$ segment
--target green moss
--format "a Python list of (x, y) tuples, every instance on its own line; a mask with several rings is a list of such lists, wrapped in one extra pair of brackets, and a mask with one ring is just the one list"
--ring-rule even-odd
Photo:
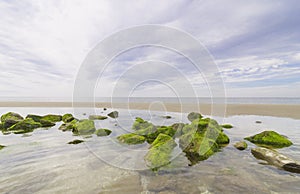
[(81, 121), (75, 123), (74, 126), (73, 132), (74, 134), (83, 135), (89, 135), (94, 133), (96, 129), (95, 128), (94, 121), (86, 119), (82, 120), (79, 120)]
[(146, 128), (150, 126), (154, 126), (152, 124), (146, 121), (139, 117), (138, 116), (133, 124), (132, 128), (133, 130), (137, 130)]
[(155, 171), (159, 169), (161, 167), (167, 165), (171, 162), (171, 155), (174, 148), (177, 145), (173, 138), (167, 135), (163, 134), (159, 134), (158, 136), (151, 145), (151, 146), (148, 152), (145, 157), (145, 160), (148, 167)]
[(118, 111), (115, 111), (111, 112), (108, 114), (107, 115), (112, 118), (117, 118), (119, 115)]
[(220, 126), (223, 128), (230, 129), (234, 127), (230, 124), (224, 124)]
[(134, 132), (135, 134), (140, 135), (145, 137), (147, 142), (151, 144), (156, 138), (157, 137), (159, 133), (157, 132), (157, 128), (153, 125), (152, 124), (147, 127), (145, 128), (142, 128)]
[(90, 115), (89, 118), (91, 120), (104, 120), (108, 118), (107, 116), (95, 115)]
[(5, 147), (7, 146), (0, 145), (0, 150), (4, 148)]
[(51, 127), (56, 125), (55, 122), (52, 122), (48, 120), (41, 119), (39, 122), (41, 123), (42, 127)]
[(120, 142), (125, 143), (131, 145), (137, 144), (141, 144), (145, 142), (146, 138), (143, 136), (132, 133), (130, 134), (124, 134), (117, 137), (117, 138)]
[(203, 117), (200, 113), (192, 112), (190, 113), (189, 113), (187, 117), (190, 122), (191, 120), (191, 122), (196, 119), (201, 119)]
[(106, 136), (110, 135), (112, 131), (108, 129), (100, 129), (96, 130), (95, 134), (98, 136)]
[(247, 140), (255, 144), (258, 144), (264, 146), (270, 147), (277, 148), (287, 147), (292, 145), (292, 142), (290, 141), (285, 137), (281, 135), (276, 132), (272, 131), (265, 131), (263, 132), (258, 134), (250, 137), (246, 137), (245, 140)]
[(9, 128), (7, 130), (17, 134), (31, 132), (35, 129), (38, 128), (42, 127), (42, 124), (38, 122), (36, 122), (32, 119), (30, 118), (26, 118), (26, 119), (15, 124)]
[(78, 144), (84, 142), (83, 140), (79, 140), (78, 139), (68, 142), (68, 144)]
[(236, 142), (234, 145), (234, 147), (238, 149), (239, 150), (245, 150), (248, 146), (246, 142), (244, 141), (239, 141), (241, 142)]
[(174, 136), (176, 132), (176, 130), (171, 126), (161, 126), (157, 128), (157, 132), (160, 134), (165, 134), (171, 137), (175, 137)]
[(62, 117), (62, 121), (65, 123), (71, 122), (71, 121), (75, 119), (73, 115), (69, 113), (68, 114), (64, 114)]
[(9, 112), (1, 116), (2, 127), (3, 129), (7, 129), (17, 123), (23, 120), (24, 118), (20, 115), (17, 113), (11, 112)]
[(62, 121), (62, 116), (60, 115), (49, 114), (44, 116), (43, 115), (42, 119), (45, 120), (52, 122), (58, 122)]
[(64, 131), (70, 131), (71, 129), (71, 131), (75, 129), (75, 125), (78, 121), (74, 119), (75, 120), (71, 120), (73, 121), (67, 123), (63, 123), (58, 129)]

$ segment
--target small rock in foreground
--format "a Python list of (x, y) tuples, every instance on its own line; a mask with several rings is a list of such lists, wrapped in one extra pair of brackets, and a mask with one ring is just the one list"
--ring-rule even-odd
[(239, 150), (245, 150), (248, 146), (246, 142), (244, 141), (239, 141), (241, 142), (236, 142), (234, 145), (234, 147), (238, 149)]
[(84, 142), (83, 140), (79, 140), (78, 139), (68, 142), (68, 144), (78, 144)]

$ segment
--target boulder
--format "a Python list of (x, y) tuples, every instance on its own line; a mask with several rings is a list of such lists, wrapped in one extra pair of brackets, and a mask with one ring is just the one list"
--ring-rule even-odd
[(119, 114), (117, 111), (112, 111), (114, 112), (111, 112), (108, 114), (107, 115), (112, 118), (117, 118)]
[(239, 150), (245, 150), (248, 146), (246, 142), (244, 141), (239, 141), (241, 142), (236, 142), (234, 145), (235, 148)]
[(7, 129), (17, 123), (23, 120), (24, 118), (20, 115), (17, 113), (11, 112), (9, 112), (1, 116), (2, 127), (3, 129)]
[(59, 122), (62, 121), (62, 116), (60, 115), (49, 114), (44, 116), (43, 115), (42, 119), (45, 120), (55, 123), (55, 122)]
[(50, 127), (55, 126), (55, 122), (58, 122), (58, 116), (60, 115), (55, 115), (51, 116), (53, 115), (40, 116), (40, 115), (29, 114), (25, 117), (28, 118), (30, 118), (34, 120), (36, 122), (37, 122), (41, 123), (42, 127)]
[(145, 142), (146, 138), (143, 136), (132, 133), (128, 134), (124, 134), (117, 137), (118, 140), (123, 143), (131, 145), (137, 144), (141, 144)]
[(287, 147), (292, 145), (292, 142), (285, 137), (286, 136), (281, 135), (276, 132), (272, 131), (265, 131), (263, 132), (253, 136), (247, 137), (244, 139), (256, 144), (263, 146), (277, 148)]
[(75, 129), (75, 125), (77, 122), (77, 120), (73, 119), (75, 120), (71, 120), (73, 121), (67, 123), (63, 123), (58, 129), (64, 131), (71, 131)]
[(251, 149), (251, 152), (255, 158), (268, 162), (268, 164), (273, 165), (277, 167), (281, 168), (287, 171), (298, 173), (300, 173), (300, 164), (297, 162), (281, 154), (276, 151), (267, 148), (257, 147), (259, 148), (255, 148)]
[(78, 144), (83, 142), (85, 141), (76, 139), (67, 143), (70, 144)]
[(110, 135), (112, 131), (108, 129), (100, 129), (96, 130), (95, 134), (98, 136), (106, 136)]
[(234, 127), (230, 124), (222, 124), (221, 127), (223, 128), (230, 129)]
[(84, 120), (81, 120), (75, 123), (74, 126), (73, 133), (79, 135), (90, 135), (94, 133), (96, 129), (95, 128), (94, 121), (86, 119), (82, 119)]
[(95, 115), (90, 115), (89, 118), (91, 120), (104, 120), (108, 118), (107, 116)]
[(66, 123), (70, 122), (75, 119), (73, 115), (69, 113), (65, 114), (62, 116), (62, 120), (65, 124)]
[(167, 135), (163, 134), (159, 134), (157, 138), (153, 141), (149, 150), (145, 157), (146, 165), (153, 170), (156, 171), (161, 167), (167, 165), (171, 162), (171, 155), (173, 150), (176, 146), (177, 145), (173, 138)]
[(38, 122), (36, 122), (32, 119), (31, 118), (27, 118), (15, 124), (9, 128), (7, 130), (12, 132), (16, 134), (31, 132), (35, 129), (38, 128), (42, 127), (42, 124)]
[(201, 119), (203, 117), (200, 113), (192, 112), (190, 113), (189, 113), (187, 117), (190, 122), (191, 120), (191, 122), (196, 119)]
[(138, 116), (133, 124), (132, 129), (135, 130), (144, 129), (150, 126), (153, 126), (153, 124), (146, 121), (139, 117)]

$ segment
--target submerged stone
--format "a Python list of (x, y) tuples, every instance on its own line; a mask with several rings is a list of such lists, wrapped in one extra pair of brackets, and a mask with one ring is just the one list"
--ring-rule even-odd
[(35, 129), (38, 128), (42, 127), (42, 124), (38, 122), (36, 122), (32, 119), (31, 118), (27, 118), (15, 124), (6, 130), (11, 131), (16, 134), (31, 132)]
[(195, 120), (196, 119), (201, 119), (203, 117), (200, 113), (192, 112), (190, 113), (189, 113), (187, 117), (190, 122), (191, 120), (191, 122)]
[(277, 132), (271, 131), (265, 131), (263, 132), (253, 136), (247, 137), (245, 139), (255, 144), (259, 144), (258, 145), (270, 147), (277, 148), (287, 147), (292, 145), (292, 142), (282, 135), (278, 134)]
[(173, 138), (165, 134), (159, 134), (157, 138), (153, 141), (149, 150), (145, 157), (145, 160), (148, 167), (155, 171), (159, 169), (161, 167), (170, 164), (172, 156), (172, 154), (171, 156), (173, 150), (176, 146), (177, 145)]
[(131, 145), (137, 144), (141, 144), (145, 142), (146, 138), (143, 136), (132, 133), (130, 134), (124, 134), (117, 137), (118, 140), (123, 143)]
[(73, 115), (69, 113), (65, 114), (62, 116), (62, 120), (65, 124), (66, 123), (70, 122), (75, 119)]
[(112, 118), (117, 118), (119, 114), (118, 111), (115, 111), (111, 112), (108, 114), (107, 115)]
[(57, 129), (64, 131), (73, 131), (71, 130), (75, 129), (75, 125), (77, 122), (77, 120), (73, 120), (70, 122), (61, 124), (61, 126)]
[(68, 144), (78, 144), (84, 142), (83, 140), (79, 140), (78, 139), (68, 142)]
[(230, 129), (234, 127), (230, 124), (224, 124), (220, 126), (223, 128)]
[(139, 117), (138, 116), (133, 124), (132, 129), (135, 130), (144, 129), (150, 126), (153, 126), (153, 124), (146, 121)]
[(98, 136), (106, 136), (110, 135), (112, 131), (108, 129), (100, 129), (96, 130), (95, 134)]
[(173, 118), (172, 117), (168, 115), (164, 116), (162, 116), (162, 118), (169, 119)]
[(23, 120), (24, 119), (20, 114), (12, 112), (9, 112), (1, 116), (2, 127), (3, 129), (7, 129), (17, 123)]
[(0, 145), (0, 150), (4, 148), (5, 147), (7, 146)]
[(107, 116), (95, 115), (90, 115), (89, 118), (91, 120), (104, 120), (108, 118)]
[(248, 146), (246, 142), (244, 141), (239, 141), (241, 142), (236, 142), (234, 145), (235, 148), (239, 150), (245, 150)]
[(83, 135), (90, 135), (94, 133), (96, 129), (95, 128), (94, 121), (86, 119), (82, 119), (84, 120), (81, 120), (75, 123), (74, 126), (73, 132), (74, 134)]

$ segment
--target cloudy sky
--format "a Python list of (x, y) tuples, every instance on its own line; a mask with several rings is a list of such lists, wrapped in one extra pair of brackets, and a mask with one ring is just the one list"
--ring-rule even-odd
[[(155, 24), (171, 27), (188, 33), (206, 47), (218, 68), (216, 74), (222, 78), (227, 96), (232, 97), (300, 97), (300, 2), (295, 0), (278, 1), (274, 0), (266, 1), (257, 0), (247, 1), (229, 0), (225, 1), (204, 0), (194, 1), (167, 0), (163, 1), (157, 0), (146, 1), (140, 0), (133, 1), (113, 0), (63, 0), (59, 1), (21, 0), (0, 0), (0, 97), (71, 97), (81, 64), (93, 48), (104, 39), (121, 30), (140, 25)], [(195, 71), (187, 59), (165, 48), (149, 47), (141, 47), (126, 51), (112, 59), (104, 73), (94, 72), (98, 80), (94, 93), (98, 96), (110, 96), (116, 94), (123, 96), (122, 91), (130, 91), (131, 96), (173, 96), (175, 91), (190, 85), (198, 96), (210, 96), (205, 76), (200, 72)]]

